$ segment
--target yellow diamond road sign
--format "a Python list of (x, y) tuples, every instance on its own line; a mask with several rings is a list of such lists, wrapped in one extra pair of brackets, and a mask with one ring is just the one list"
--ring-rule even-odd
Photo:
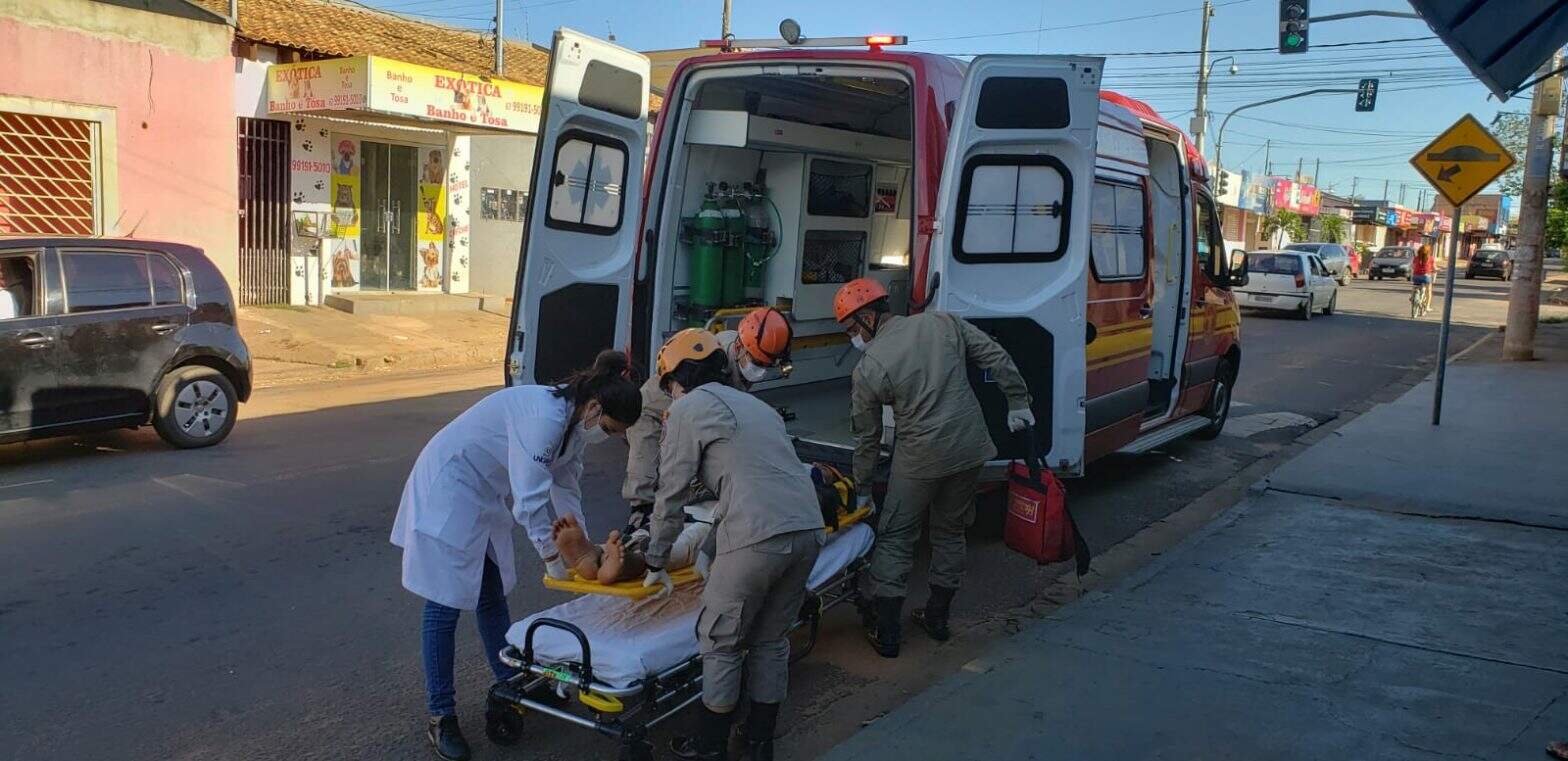
[(1459, 207), (1514, 165), (1515, 159), (1501, 143), (1494, 137), (1471, 115), (1467, 114), (1414, 156), (1409, 162), (1454, 206)]

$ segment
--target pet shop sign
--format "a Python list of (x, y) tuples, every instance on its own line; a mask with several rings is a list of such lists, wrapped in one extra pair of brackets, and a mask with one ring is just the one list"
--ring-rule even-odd
[(378, 57), (359, 57), (276, 65), (269, 70), (268, 109), (274, 113), (351, 110), (409, 117), (419, 120), (468, 125), (490, 131), (537, 132), (543, 91), (540, 87), (434, 68)]

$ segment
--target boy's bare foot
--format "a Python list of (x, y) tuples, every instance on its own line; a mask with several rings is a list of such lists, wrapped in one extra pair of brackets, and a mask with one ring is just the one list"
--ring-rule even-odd
[(552, 537), (564, 563), (584, 578), (595, 578), (599, 575), (598, 560), (599, 552), (587, 538), (586, 533), (573, 516), (565, 516), (552, 523)]
[(611, 584), (634, 579), (643, 575), (646, 570), (646, 562), (641, 552), (627, 550), (619, 531), (612, 531), (603, 547), (603, 554), (600, 565), (598, 579), (600, 583)]

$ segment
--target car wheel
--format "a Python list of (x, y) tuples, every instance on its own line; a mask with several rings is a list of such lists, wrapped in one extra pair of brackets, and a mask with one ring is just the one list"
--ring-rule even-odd
[(1310, 293), (1307, 300), (1304, 303), (1299, 316), (1303, 320), (1311, 320), (1314, 309), (1313, 298)]
[(234, 426), (238, 399), (232, 384), (221, 372), (206, 366), (185, 366), (172, 371), (160, 381), (155, 399), (156, 405), (153, 417), (153, 424), (159, 435), (170, 445), (181, 448), (199, 448), (218, 444), (228, 436)]
[(1337, 304), (1337, 290), (1331, 297), (1329, 302), (1323, 310), (1323, 315), (1328, 316), (1333, 315)]
[(1219, 436), (1227, 420), (1231, 405), (1232, 390), (1235, 380), (1236, 371), (1228, 359), (1221, 359), (1216, 371), (1215, 382), (1203, 414), (1210, 418), (1210, 423), (1194, 432), (1193, 437), (1202, 440), (1211, 440)]
[(1467, 271), (1465, 274), (1465, 279), (1474, 279), (1475, 277), (1474, 272)]

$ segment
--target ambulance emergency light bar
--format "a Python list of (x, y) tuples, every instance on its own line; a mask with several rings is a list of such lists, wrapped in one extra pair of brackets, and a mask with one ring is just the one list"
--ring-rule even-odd
[(732, 36), (721, 39), (701, 40), (700, 46), (706, 48), (718, 48), (722, 50), (761, 48), (791, 48), (868, 47), (876, 51), (887, 45), (907, 45), (907, 36), (882, 34), (850, 37), (805, 38), (801, 35), (799, 24), (792, 19), (786, 19), (779, 25), (780, 38), (737, 39)]

